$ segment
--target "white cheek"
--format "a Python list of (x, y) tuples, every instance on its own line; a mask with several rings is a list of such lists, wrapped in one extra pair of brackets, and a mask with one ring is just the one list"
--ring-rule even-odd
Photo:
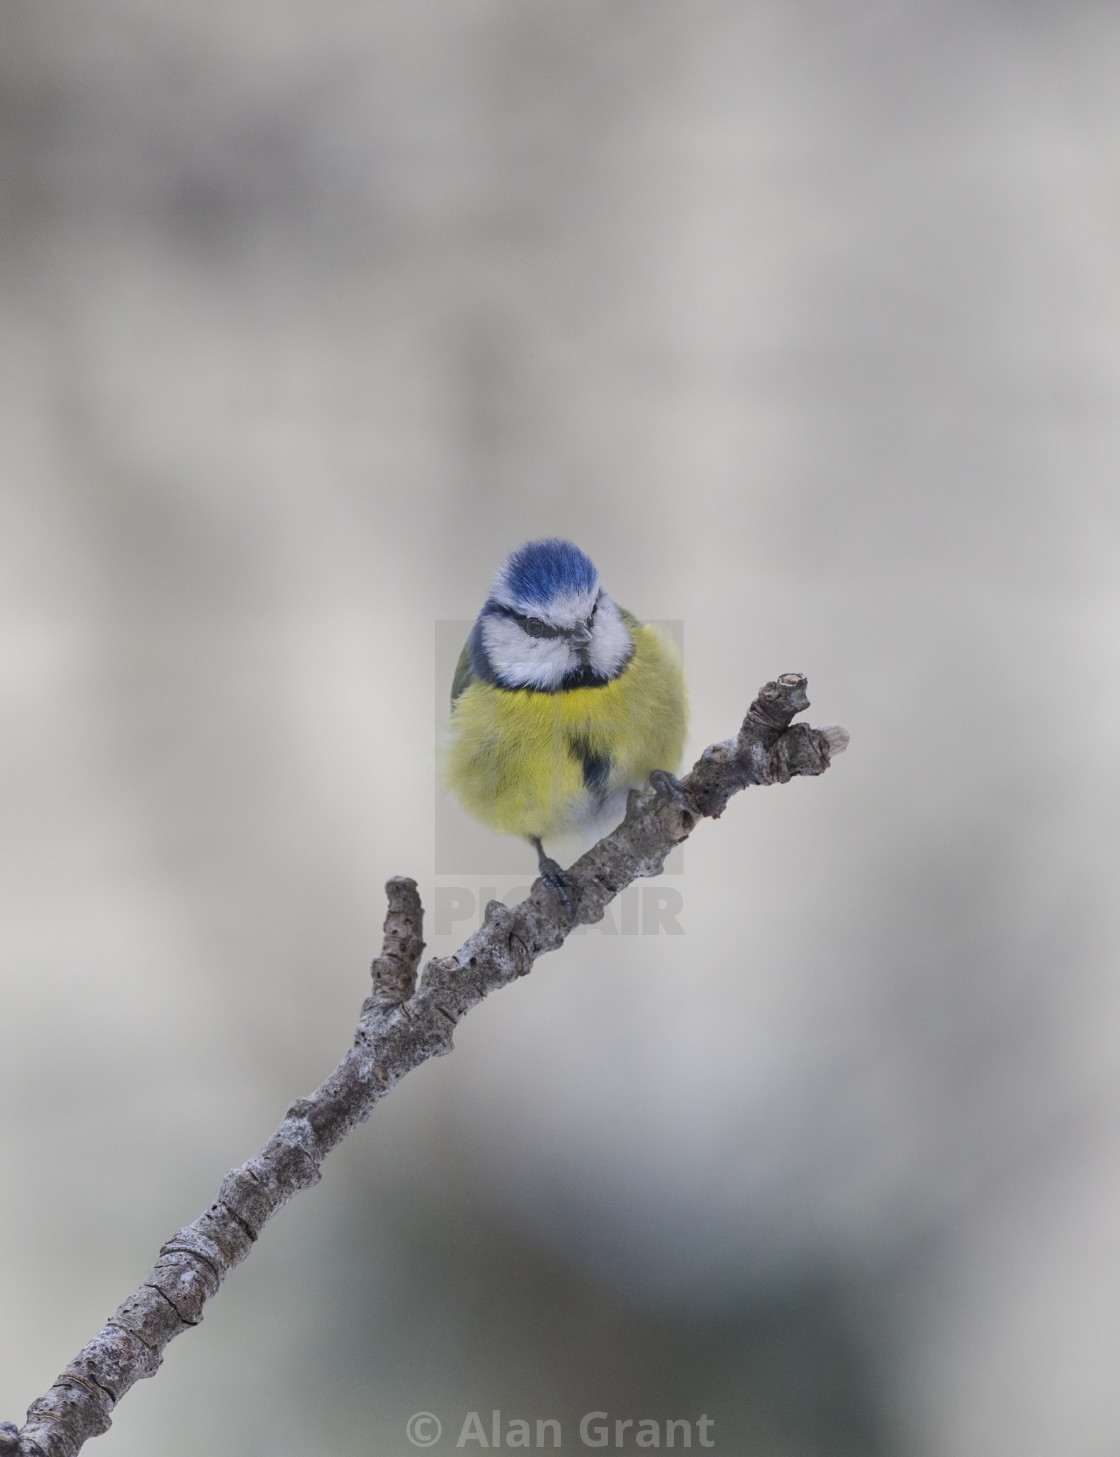
[(618, 672), (630, 654), (632, 647), (630, 634), (615, 603), (606, 597), (600, 603), (589, 651), (589, 657), (593, 667), (604, 676), (612, 677)]
[(484, 645), (492, 666), (499, 677), (508, 684), (545, 690), (558, 687), (568, 666), (569, 654), (567, 646), (559, 639), (532, 639), (507, 618), (490, 617), (484, 621), (482, 630)]

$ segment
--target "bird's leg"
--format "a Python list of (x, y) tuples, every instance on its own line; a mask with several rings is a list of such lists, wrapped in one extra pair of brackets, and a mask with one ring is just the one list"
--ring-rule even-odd
[(572, 886), (572, 881), (559, 864), (545, 853), (540, 837), (528, 836), (529, 840), (537, 852), (540, 877), (565, 905), (569, 904), (568, 892)]
[(667, 770), (655, 769), (650, 773), (649, 783), (659, 797), (675, 801), (682, 812), (686, 813), (695, 821), (700, 817), (695, 807), (689, 799), (677, 777)]

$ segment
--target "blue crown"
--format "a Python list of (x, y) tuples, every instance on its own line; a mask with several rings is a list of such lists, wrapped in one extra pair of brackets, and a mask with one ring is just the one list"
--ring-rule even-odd
[(500, 584), (509, 594), (527, 605), (545, 607), (561, 595), (591, 594), (598, 589), (598, 575), (590, 559), (570, 541), (554, 538), (525, 543), (508, 557), (499, 572), (496, 587)]

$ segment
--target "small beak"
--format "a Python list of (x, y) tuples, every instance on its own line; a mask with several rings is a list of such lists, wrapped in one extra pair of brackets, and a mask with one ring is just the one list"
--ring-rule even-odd
[(571, 640), (578, 646), (584, 646), (592, 640), (592, 633), (587, 623), (580, 623), (570, 633)]

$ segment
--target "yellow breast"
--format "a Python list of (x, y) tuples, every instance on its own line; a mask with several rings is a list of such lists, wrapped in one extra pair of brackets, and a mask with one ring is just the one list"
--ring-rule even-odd
[(595, 819), (622, 790), (644, 783), (652, 769), (676, 770), (683, 745), (687, 712), (683, 673), (675, 647), (654, 628), (629, 619), (634, 645), (632, 656), (618, 677), (604, 685), (550, 693), (527, 690), (507, 690), (475, 680), (456, 699), (451, 718), (451, 744), (445, 763), (446, 780), (468, 812), (499, 831), (544, 838), (573, 830)]

